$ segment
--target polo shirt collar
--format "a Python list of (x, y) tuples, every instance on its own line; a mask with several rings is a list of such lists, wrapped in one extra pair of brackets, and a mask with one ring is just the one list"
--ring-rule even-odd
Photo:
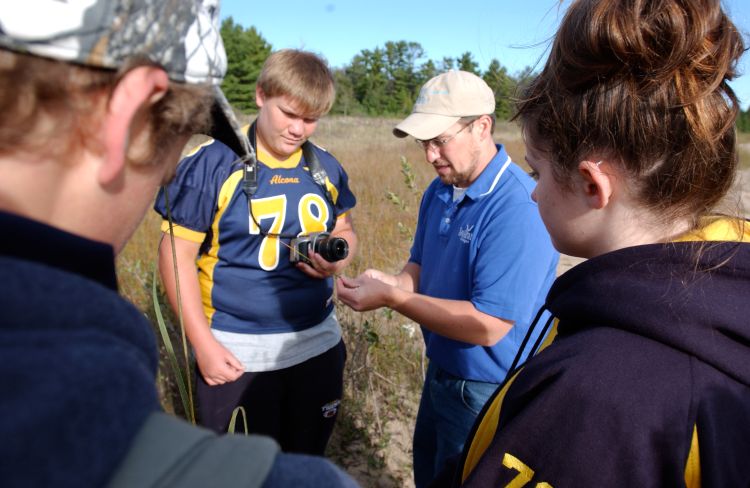
[[(470, 198), (476, 200), (486, 195), (495, 191), (499, 188), (502, 175), (507, 168), (511, 161), (502, 144), (496, 144), (497, 152), (479, 176), (467, 189), (464, 198)], [(439, 198), (446, 203), (452, 201), (453, 185), (442, 184), (437, 193)]]

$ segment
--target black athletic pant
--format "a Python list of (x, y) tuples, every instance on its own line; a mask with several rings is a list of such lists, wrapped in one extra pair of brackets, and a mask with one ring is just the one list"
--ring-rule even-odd
[[(221, 433), (226, 432), (234, 409), (238, 406), (243, 406), (247, 415), (249, 433), (268, 435), (276, 440), (284, 452), (323, 455), (333, 429), (343, 391), (343, 372), (346, 359), (346, 351), (343, 340), (331, 349), (298, 365), (275, 371), (244, 373), (237, 381), (215, 386), (208, 385), (198, 371), (196, 390), (199, 420), (202, 425)], [(239, 415), (235, 427), (235, 433), (243, 433), (243, 424)]]

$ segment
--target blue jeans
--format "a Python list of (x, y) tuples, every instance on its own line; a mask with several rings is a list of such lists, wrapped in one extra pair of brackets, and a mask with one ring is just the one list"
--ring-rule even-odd
[(422, 488), (428, 485), (440, 471), (448, 458), (461, 454), (464, 443), (482, 407), (499, 385), (480, 381), (465, 380), (454, 376), (430, 362), (427, 371), (414, 432), (413, 449), (414, 478), (416, 488)]

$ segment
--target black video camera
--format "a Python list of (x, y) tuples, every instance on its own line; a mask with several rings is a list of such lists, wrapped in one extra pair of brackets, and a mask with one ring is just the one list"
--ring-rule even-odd
[(331, 237), (330, 233), (326, 232), (319, 232), (297, 237), (291, 240), (290, 263), (305, 262), (310, 264), (309, 253), (310, 249), (323, 257), (326, 261), (335, 262), (344, 259), (348, 256), (349, 248), (346, 240), (338, 237)]

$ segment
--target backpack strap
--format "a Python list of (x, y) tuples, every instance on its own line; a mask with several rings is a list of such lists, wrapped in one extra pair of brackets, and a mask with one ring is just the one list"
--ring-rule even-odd
[(219, 436), (209, 430), (191, 425), (163, 412), (153, 412), (133, 440), (129, 450), (108, 484), (109, 488), (156, 487), (169, 487), (178, 486), (182, 488), (225, 487), (239, 486), (249, 488), (261, 487), (270, 470), (279, 451), (279, 447), (273, 439), (262, 436), (227, 435)]

